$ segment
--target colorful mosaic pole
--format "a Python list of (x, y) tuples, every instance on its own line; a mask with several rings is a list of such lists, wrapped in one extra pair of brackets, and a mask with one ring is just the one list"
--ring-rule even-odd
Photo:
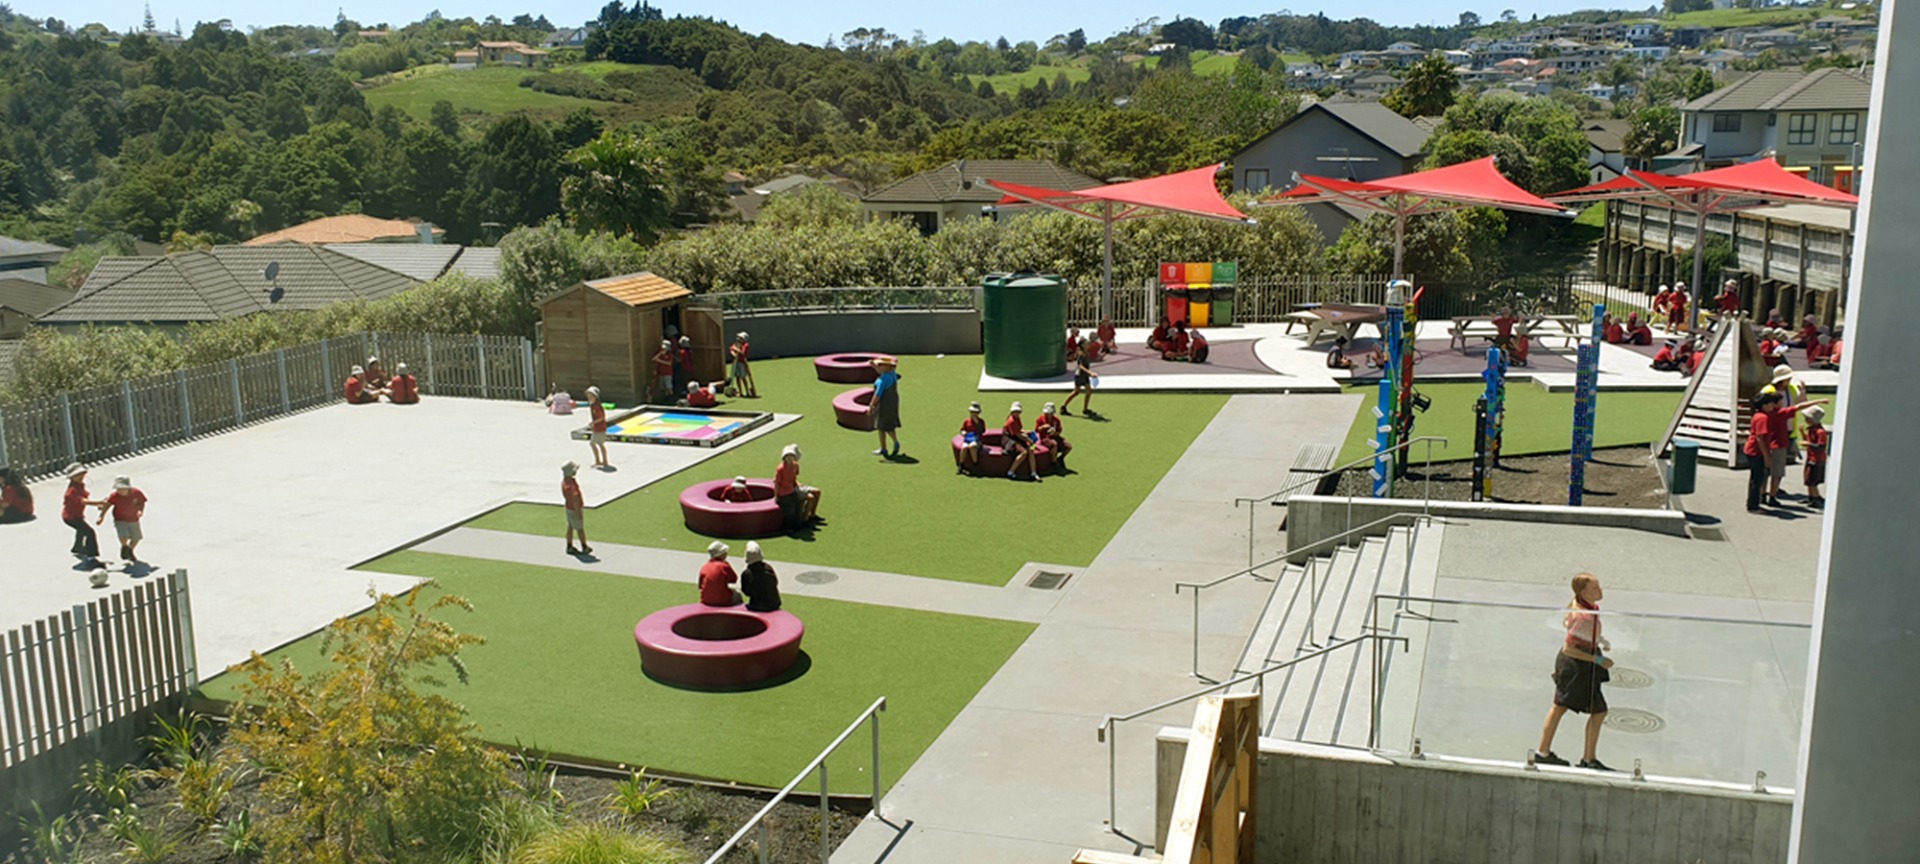
[(1372, 495), (1376, 498), (1386, 498), (1391, 496), (1391, 483), (1393, 476), (1393, 463), (1391, 451), (1394, 425), (1392, 421), (1394, 406), (1394, 392), (1392, 382), (1384, 378), (1378, 383), (1376, 407), (1372, 408), (1376, 423), (1374, 446), (1376, 453), (1374, 464), (1369, 473), (1372, 480)]
[(1476, 404), (1476, 468), (1473, 501), (1492, 497), (1491, 484), (1492, 471), (1497, 467), (1503, 429), (1506, 364), (1504, 354), (1496, 347), (1487, 351), (1487, 369), (1481, 374), (1487, 388)]
[(1570, 452), (1569, 506), (1581, 506), (1583, 497), (1585, 465), (1591, 457), (1593, 432), (1595, 424), (1599, 349), (1602, 339), (1602, 324), (1605, 306), (1597, 303), (1593, 308), (1594, 314), (1591, 337), (1579, 346), (1576, 379), (1573, 432)]

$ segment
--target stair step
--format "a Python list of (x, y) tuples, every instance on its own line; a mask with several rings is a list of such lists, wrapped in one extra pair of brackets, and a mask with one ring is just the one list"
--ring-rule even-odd
[[(1304, 595), (1305, 568), (1298, 565), (1287, 565), (1275, 574), (1277, 580), (1267, 596), (1267, 604), (1248, 639), (1229, 677), (1236, 677), (1247, 672), (1256, 671), (1266, 665), (1265, 659), (1272, 651), (1275, 643), (1279, 638), (1288, 613), (1297, 599)], [(1253, 681), (1230, 687), (1228, 693), (1253, 692)]]

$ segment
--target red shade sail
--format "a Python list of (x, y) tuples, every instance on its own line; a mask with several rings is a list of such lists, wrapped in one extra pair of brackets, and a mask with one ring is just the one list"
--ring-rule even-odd
[(1551, 196), (1552, 200), (1565, 203), (1626, 199), (1664, 199), (1691, 212), (1703, 206), (1712, 212), (1796, 203), (1841, 207), (1856, 207), (1859, 199), (1854, 195), (1818, 184), (1785, 169), (1771, 159), (1761, 159), (1752, 162), (1675, 177), (1629, 170), (1626, 174), (1605, 183), (1573, 189)]
[[(1167, 212), (1235, 221), (1247, 221), (1248, 217), (1228, 203), (1220, 194), (1214, 180), (1221, 166), (1217, 164), (1162, 176), (1073, 191), (1061, 191), (988, 180), (986, 184), (1005, 193), (998, 206), (1040, 205), (1075, 213), (1090, 218), (1117, 221)], [(1120, 205), (1110, 211), (1107, 205)]]

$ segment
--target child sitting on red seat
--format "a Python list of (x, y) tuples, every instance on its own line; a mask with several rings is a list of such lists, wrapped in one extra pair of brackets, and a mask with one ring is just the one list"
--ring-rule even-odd
[(1002, 450), (1012, 458), (1007, 477), (1014, 480), (1021, 465), (1026, 465), (1029, 480), (1038, 481), (1036, 458), (1033, 445), (1037, 436), (1029, 437), (1022, 420), (1023, 405), (1017, 401), (1012, 403), (1009, 415), (1002, 427)]
[(960, 452), (960, 465), (956, 471), (963, 474), (978, 464), (982, 447), (981, 438), (986, 432), (985, 422), (980, 415), (981, 405), (976, 401), (969, 404), (967, 419), (963, 420), (960, 429), (962, 440)]
[(1191, 342), (1187, 330), (1187, 322), (1183, 320), (1176, 324), (1173, 332), (1166, 341), (1161, 353), (1164, 361), (1186, 361), (1190, 359)]
[(733, 481), (723, 493), (722, 500), (727, 502), (740, 503), (747, 503), (753, 500), (745, 476), (736, 476)]
[(1064, 469), (1064, 459), (1073, 447), (1061, 435), (1063, 423), (1056, 413), (1054, 403), (1048, 402), (1043, 407), (1041, 417), (1036, 421), (1035, 430), (1039, 438), (1039, 443), (1045, 444), (1053, 455), (1056, 467)]

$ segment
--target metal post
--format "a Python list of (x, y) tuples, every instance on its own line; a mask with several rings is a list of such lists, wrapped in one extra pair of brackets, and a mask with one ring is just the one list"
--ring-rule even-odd
[(334, 385), (334, 380), (331, 368), (331, 345), (332, 339), (323, 339), (321, 343), (322, 391), (324, 400), (324, 394), (328, 393)]
[(7, 447), (4, 414), (0, 412), (0, 465), (11, 465)]
[(285, 349), (277, 349), (275, 351), (282, 405), (282, 414), (291, 414), (291, 406)]
[(1395, 231), (1394, 238), (1395, 245), (1394, 250), (1393, 278), (1397, 280), (1403, 278), (1404, 270), (1403, 265), (1406, 215), (1396, 213), (1394, 227)]
[(882, 785), (879, 711), (870, 713), (872, 740), (872, 786), (873, 790), (872, 799), (872, 814), (877, 818), (882, 818)]
[(1697, 216), (1692, 272), (1693, 281), (1689, 288), (1690, 318), (1688, 327), (1689, 333), (1697, 331), (1699, 320), (1699, 297), (1704, 276), (1704, 260), (1707, 237), (1708, 215), (1703, 204)]
[(74, 604), (71, 608), (74, 628), (70, 636), (74, 644), (79, 676), (79, 705), (83, 732), (91, 736), (97, 733), (99, 726), (99, 701), (93, 674), (90, 631), (92, 626), (87, 604)]
[(1317, 557), (1308, 559), (1307, 568), (1310, 596), (1310, 615), (1307, 628), (1308, 645), (1316, 649), (1320, 647), (1314, 635), (1317, 622), (1317, 613), (1319, 594), (1317, 586)]
[(238, 359), (228, 360), (231, 391), (233, 400), (235, 417), (235, 426), (242, 425), (245, 421), (245, 415), (239, 373)]
[(1113, 252), (1113, 201), (1103, 201), (1102, 223), (1103, 227), (1103, 276), (1101, 306), (1101, 316), (1111, 315)]
[(122, 380), (121, 385), (123, 409), (126, 420), (126, 426), (130, 453), (139, 451), (139, 438), (132, 390), (130, 381)]
[(1105, 722), (1104, 737), (1108, 746), (1108, 764), (1109, 818), (1107, 822), (1109, 832), (1118, 834), (1117, 823), (1116, 785), (1117, 781), (1116, 762), (1116, 748), (1117, 728), (1110, 715)]
[(426, 358), (426, 369), (428, 381), (423, 383), (422, 388), (424, 392), (436, 394), (438, 392), (434, 387), (434, 374), (432, 334), (424, 334), (424, 342)]
[(1372, 654), (1373, 684), (1371, 696), (1369, 734), (1368, 738), (1370, 750), (1377, 750), (1379, 745), (1380, 705), (1382, 699), (1383, 685), (1380, 652), (1381, 633), (1378, 615), (1378, 597), (1372, 599), (1370, 613), (1372, 638), (1370, 647)]
[(539, 384), (534, 373), (533, 343), (523, 338), (521, 342), (523, 375), (526, 383), (526, 393), (528, 401), (536, 401), (540, 399)]
[[(1200, 597), (1201, 589), (1197, 586), (1193, 591), (1192, 614), (1193, 627), (1192, 652), (1192, 666), (1191, 673), (1193, 678), (1200, 678), (1198, 671), (1198, 636), (1200, 627), (1199, 614)], [(1176, 586), (1177, 593), (1180, 587)]]
[(759, 850), (759, 859), (762, 864), (769, 864), (770, 859), (768, 846), (770, 841), (769, 832), (766, 821), (763, 818), (759, 824), (760, 835)]
[(193, 427), (190, 392), (185, 370), (178, 370), (175, 374), (176, 386), (179, 396), (182, 419), (183, 433), (184, 438), (191, 438), (193, 434)]
[(188, 571), (184, 568), (177, 568), (172, 575), (176, 590), (173, 596), (186, 680), (190, 688), (197, 688), (200, 683), (197, 672), (197, 652), (194, 639), (193, 619), (190, 598)]
[(827, 763), (823, 760), (819, 764), (820, 786), (820, 856), (821, 864), (829, 864), (830, 852), (829, 824), (830, 812), (830, 806)]
[(77, 460), (76, 439), (73, 422), (70, 393), (62, 392), (59, 398), (61, 410), (63, 439), (69, 463)]
[(491, 398), (490, 383), (488, 368), (488, 361), (483, 336), (475, 333), (475, 353), (479, 367), (480, 397), (484, 399)]
[(1254, 549), (1255, 541), (1254, 536), (1256, 519), (1255, 514), (1257, 509), (1252, 502), (1248, 502), (1249, 511), (1248, 526), (1248, 567), (1252, 567), (1254, 563)]

